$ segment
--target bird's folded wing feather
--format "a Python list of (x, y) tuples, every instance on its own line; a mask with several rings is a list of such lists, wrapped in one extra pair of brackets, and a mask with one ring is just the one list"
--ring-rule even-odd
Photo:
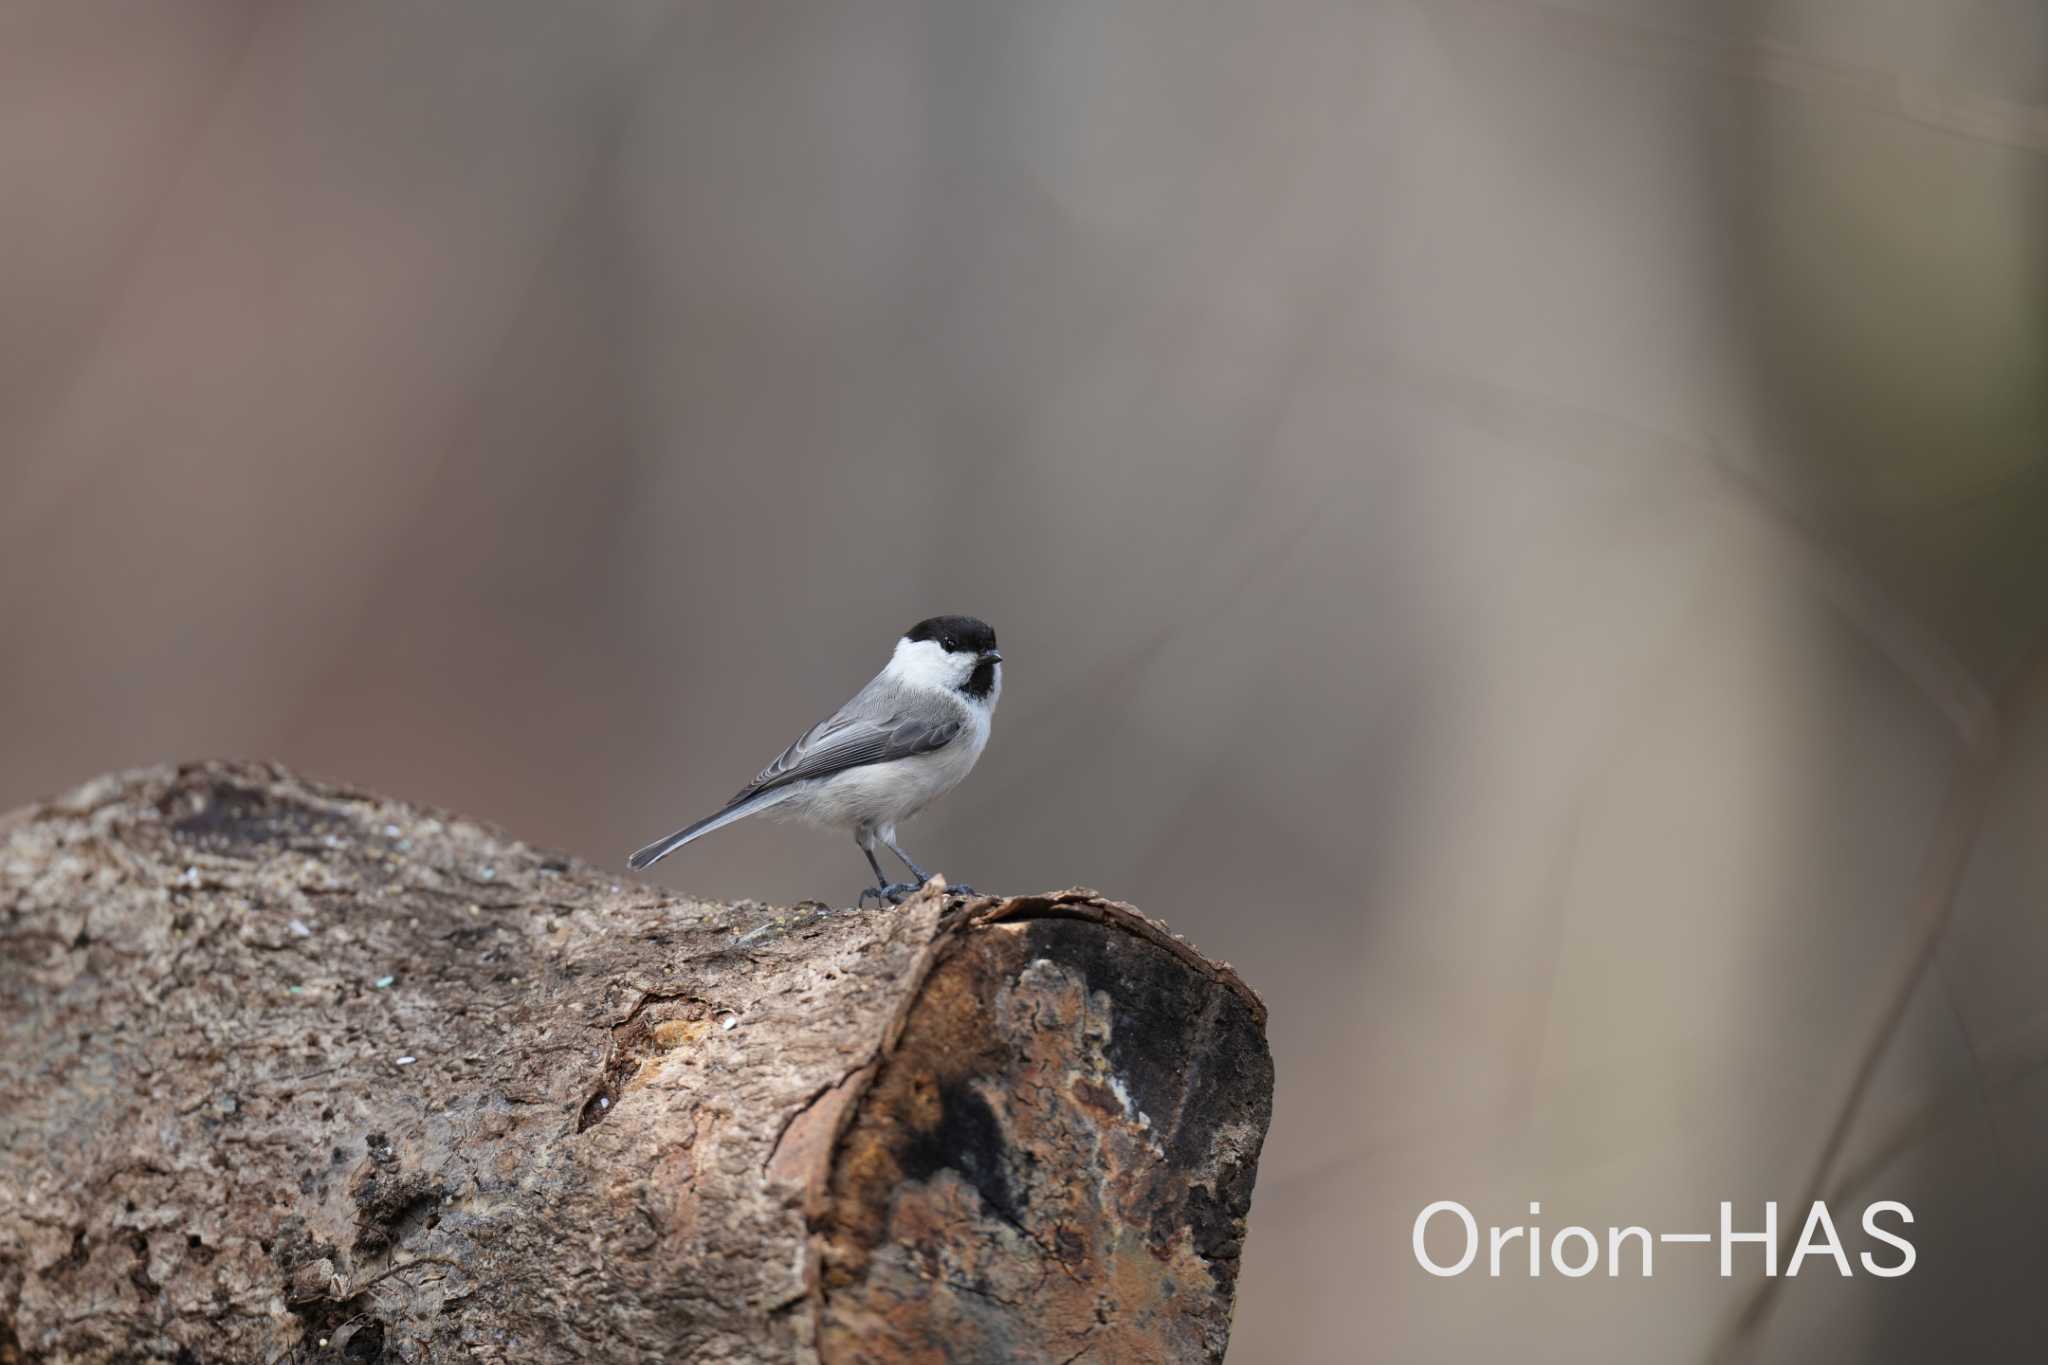
[(855, 767), (897, 760), (940, 749), (953, 740), (964, 726), (959, 718), (921, 718), (898, 714), (879, 721), (835, 716), (806, 732), (728, 802), (730, 806), (799, 781), (826, 777)]

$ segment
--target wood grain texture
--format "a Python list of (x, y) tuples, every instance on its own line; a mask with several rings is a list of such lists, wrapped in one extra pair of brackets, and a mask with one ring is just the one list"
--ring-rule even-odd
[(0, 823), (0, 1361), (626, 1360), (1220, 1360), (1273, 1078), (1259, 1001), (1239, 980), (1140, 914), (1088, 892), (967, 900), (936, 885), (894, 909), (699, 903), (535, 849), (474, 822), (251, 764), (204, 763), (112, 776)]

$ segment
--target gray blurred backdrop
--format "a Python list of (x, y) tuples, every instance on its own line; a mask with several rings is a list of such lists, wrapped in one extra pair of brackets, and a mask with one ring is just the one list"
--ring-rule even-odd
[[(2020, 1360), (2048, 1339), (2040, 1229), (2048, 1209), (2048, 728), (2025, 662), (2048, 600), (2048, 10), (2034, 0), (1406, 0), (1400, 3), (443, 3), (12, 0), (0, 9), (0, 808), (115, 768), (195, 755), (252, 755), (464, 811), (604, 864), (707, 809), (879, 666), (896, 631), (935, 611), (987, 616), (1011, 661), (995, 740), (974, 779), (905, 841), (921, 859), (988, 889), (1091, 885), (1140, 904), (1240, 968), (1271, 1004), (1279, 1099), (1254, 1206), (1233, 1354), (1240, 1361), (1704, 1361), (1717, 1347), (1768, 1362)], [(1801, 1199), (1866, 1056), (1874, 1067), (1827, 1176), (1853, 1257), (1863, 1200), (1909, 1202), (1920, 1266), (1901, 1281), (1808, 1268), (1736, 1334), (1760, 1256), (1723, 1281), (1708, 1249), (1668, 1248), (1653, 1278), (1429, 1278), (1410, 1255), (1410, 1221), (1429, 1200), (1459, 1198), (1484, 1222), (1712, 1228), (1719, 1200)], [(851, 899), (865, 869), (844, 840), (770, 826), (735, 828), (660, 866), (663, 883), (714, 897)]]

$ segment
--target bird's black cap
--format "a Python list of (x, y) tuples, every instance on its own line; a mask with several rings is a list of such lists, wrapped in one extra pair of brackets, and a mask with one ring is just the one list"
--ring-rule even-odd
[(930, 618), (918, 623), (905, 633), (904, 638), (912, 642), (935, 641), (950, 653), (984, 653), (995, 650), (997, 645), (995, 631), (984, 622), (971, 616), (949, 615)]

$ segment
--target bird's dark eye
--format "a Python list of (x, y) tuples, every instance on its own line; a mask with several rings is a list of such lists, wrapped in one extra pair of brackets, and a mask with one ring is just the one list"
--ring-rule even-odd
[(955, 637), (947, 636), (941, 640), (942, 648), (948, 652), (953, 652), (957, 651), (958, 643)]

